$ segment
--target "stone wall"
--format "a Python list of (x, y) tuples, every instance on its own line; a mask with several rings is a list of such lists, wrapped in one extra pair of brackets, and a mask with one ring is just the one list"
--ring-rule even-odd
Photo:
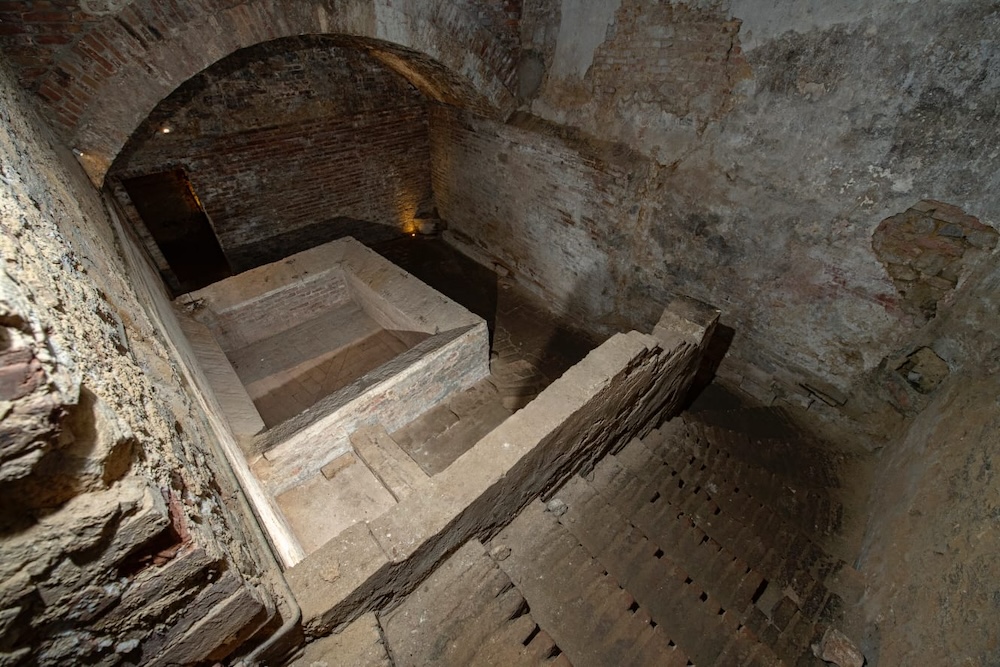
[[(233, 270), (239, 272), (351, 233), (374, 242), (416, 229), (415, 215), (432, 209), (426, 113), (423, 94), (364, 50), (331, 39), (303, 37), (272, 41), (236, 52), (182, 85), (149, 115), (114, 165), (109, 175), (117, 179), (183, 168), (208, 215)], [(357, 221), (372, 223), (367, 229)]]
[(922, 5), (889, 2), (777, 3), (741, 0), (689, 3), (622, 0), (597, 7), (573, 0), (549, 0), (524, 8), (522, 46), (536, 85), (522, 89), (525, 113), (504, 125), (441, 109), (433, 111), (431, 127), (435, 198), (455, 237), (508, 268), (552, 302), (581, 310), (592, 327), (607, 328), (618, 320), (648, 325), (656, 314), (651, 304), (676, 291), (719, 305), (737, 336), (721, 373), (766, 402), (781, 398), (800, 405), (843, 402), (857, 382), (922, 325), (871, 245), (879, 223), (926, 199), (957, 207), (989, 228), (1000, 222), (998, 153), (984, 148), (998, 143), (998, 55), (991, 47), (1000, 33), (1000, 18), (990, 2)]
[[(1000, 486), (997, 479), (997, 435), (1000, 429), (1000, 334), (995, 321), (1000, 308), (1000, 267), (995, 262), (969, 278), (969, 287), (947, 310), (931, 320), (907, 346), (900, 348), (879, 376), (885, 385), (892, 386), (899, 402), (908, 406), (914, 416), (884, 448), (875, 480), (870, 520), (859, 564), (869, 583), (864, 603), (870, 628), (868, 657), (878, 656), (879, 664), (991, 664), (996, 662), (1000, 567), (995, 556), (1000, 532)], [(906, 380), (910, 373), (903, 362), (917, 350), (944, 365), (936, 385)]]
[(224, 658), (274, 613), (274, 602), (261, 584), (270, 561), (234, 506), (234, 489), (215, 462), (210, 431), (148, 309), (153, 294), (142, 291), (143, 278), (129, 273), (117, 248), (128, 241), (113, 236), (104, 205), (67, 149), (53, 149), (53, 139), (36, 118), (6, 69), (0, 66), (0, 151), (4, 157), (0, 185), (0, 252), (5, 260), (0, 282), (0, 577), (0, 664), (184, 664)]

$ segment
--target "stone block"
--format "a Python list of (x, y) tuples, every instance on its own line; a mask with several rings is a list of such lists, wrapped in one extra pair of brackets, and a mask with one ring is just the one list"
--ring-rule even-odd
[(981, 225), (980, 226), (966, 231), (966, 239), (970, 245), (983, 250), (991, 250), (997, 245), (998, 235), (997, 230)]
[(183, 606), (181, 610), (171, 618), (163, 618), (158, 632), (153, 633), (142, 645), (143, 661), (157, 660), (166, 651), (186, 637), (190, 630), (212, 614), (215, 608), (238, 594), (246, 585), (239, 575), (231, 571), (225, 573), (217, 580), (205, 585), (195, 598)]
[(0, 351), (0, 400), (7, 401), (13, 401), (21, 398), (33, 392), (44, 379), (44, 370), (29, 348)]
[(61, 423), (61, 439), (59, 453), (45, 458), (35, 469), (35, 478), (24, 482), (24, 492), (30, 495), (34, 504), (44, 507), (60, 505), (69, 498), (82, 492), (102, 490), (124, 477), (132, 465), (136, 442), (134, 435), (107, 403), (82, 386), (76, 405), (64, 406), (65, 416)]
[(132, 494), (127, 505), (123, 505), (124, 515), (117, 528), (109, 546), (104, 552), (101, 561), (106, 567), (117, 566), (126, 558), (162, 532), (170, 523), (169, 514), (165, 500), (159, 490), (151, 486), (144, 480), (132, 478), (122, 485)]
[(835, 407), (843, 406), (848, 400), (848, 396), (842, 391), (832, 384), (824, 382), (816, 378), (811, 378), (801, 385), (826, 404)]
[(158, 667), (166, 665), (190, 665), (206, 661), (215, 662), (225, 659), (259, 624), (266, 609), (245, 584), (230, 596), (214, 605), (185, 633), (164, 647), (163, 651), (149, 662), (150, 667)]
[(338, 633), (320, 639), (307, 645), (303, 654), (291, 663), (289, 667), (334, 667), (338, 665), (351, 665), (351, 667), (387, 667), (391, 665), (381, 633), (379, 622), (374, 613), (369, 613), (360, 617)]
[(388, 577), (384, 578), (384, 568), (390, 561), (366, 524), (353, 524), (286, 572), (286, 578), (302, 611), (304, 629), (312, 636), (321, 636), (350, 618), (354, 607), (366, 600), (373, 586), (385, 585)]
[(772, 622), (779, 631), (783, 632), (787, 629), (793, 618), (798, 611), (798, 606), (787, 596), (781, 599), (775, 606), (771, 613)]
[(125, 512), (133, 510), (142, 498), (141, 482), (121, 485), (106, 491), (83, 494), (72, 499), (56, 511), (44, 517), (27, 530), (0, 544), (0, 577), (9, 577), (23, 567), (34, 576), (40, 577), (63, 555), (83, 552), (99, 544), (109, 532), (113, 523)]
[(666, 350), (673, 349), (682, 343), (691, 343), (698, 344), (711, 335), (720, 315), (720, 310), (690, 297), (675, 297), (663, 312), (653, 331), (653, 336), (660, 340)]
[(949, 365), (928, 347), (923, 347), (910, 354), (902, 364), (897, 368), (897, 372), (915, 389), (922, 394), (928, 394), (938, 387), (943, 380), (950, 374)]
[(142, 622), (146, 618), (161, 618), (170, 606), (176, 604), (184, 591), (199, 581), (206, 571), (215, 561), (201, 548), (194, 548), (180, 553), (162, 566), (150, 566), (141, 571), (124, 591), (119, 602), (112, 611), (104, 616), (96, 626), (99, 629), (120, 632), (122, 628)]
[(863, 667), (865, 660), (864, 656), (858, 648), (846, 635), (834, 628), (829, 628), (818, 645), (814, 647), (814, 654), (826, 662), (841, 667)]
[(918, 210), (922, 210), (928, 213), (935, 219), (942, 222), (965, 227), (971, 223), (979, 223), (976, 218), (967, 214), (959, 207), (934, 200), (925, 200), (912, 207)]
[(32, 581), (30, 574), (24, 568), (8, 578), (0, 584), (0, 608), (3, 608), (16, 605), (24, 598), (36, 590), (35, 584)]
[(420, 468), (399, 446), (389, 435), (381, 425), (377, 425), (356, 430), (350, 437), (355, 452), (398, 502), (406, 497), (428, 477)]
[[(47, 448), (44, 442), (30, 443), (35, 444), (37, 448), (11, 457), (0, 463), (0, 483), (9, 482), (22, 479), (30, 475), (46, 454)], [(22, 444), (30, 446), (29, 443), (23, 442)]]
[(329, 463), (325, 465), (321, 468), (321, 473), (323, 477), (329, 480), (333, 480), (339, 473), (358, 462), (358, 458), (351, 453), (346, 453), (334, 459)]

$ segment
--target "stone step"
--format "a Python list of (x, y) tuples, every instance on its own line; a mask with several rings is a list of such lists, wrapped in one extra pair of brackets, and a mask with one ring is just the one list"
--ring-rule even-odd
[(396, 444), (381, 424), (359, 428), (350, 435), (350, 440), (356, 454), (390, 493), (397, 502), (409, 495), (428, 475)]
[(635, 600), (545, 508), (541, 501), (535, 501), (491, 541), (491, 553), (527, 600), (534, 617), (556, 642), (572, 664), (580, 666), (634, 665), (681, 666), (688, 664), (688, 657), (651, 619), (649, 611), (637, 604)]
[(446, 561), (397, 607), (380, 618), (395, 667), (493, 665), (527, 666), (544, 665), (568, 665), (559, 648), (546, 633), (540, 631), (524, 599), (508, 578), (487, 555), (482, 544), (471, 539)]

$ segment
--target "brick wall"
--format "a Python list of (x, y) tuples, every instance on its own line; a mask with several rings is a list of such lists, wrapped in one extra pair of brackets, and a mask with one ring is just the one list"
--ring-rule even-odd
[[(562, 136), (548, 123), (534, 128), (532, 119), (520, 119), (521, 124), (500, 125), (441, 105), (431, 109), (431, 135), (434, 191), (441, 216), (448, 221), (454, 240), (469, 244), (513, 273), (558, 310), (583, 318), (595, 329), (611, 330), (617, 326), (616, 310), (622, 287), (612, 254), (628, 243), (625, 233), (635, 216), (631, 203), (636, 198), (638, 182), (646, 178), (646, 166), (627, 151), (616, 153), (613, 146), (585, 142), (570, 134)], [(655, 316), (656, 305), (650, 304), (649, 320)]]
[(922, 201), (900, 214), (883, 220), (873, 234), (873, 248), (880, 261), (884, 264), (902, 298), (902, 306), (916, 316), (926, 319), (934, 318), (941, 301), (982, 262), (984, 258), (997, 244), (998, 232), (958, 208), (941, 202)]
[(145, 307), (142, 276), (130, 275), (115, 245), (128, 241), (115, 238), (101, 201), (68, 151), (53, 151), (51, 135), (38, 123), (6, 70), (0, 66), (0, 149), (4, 157), (4, 177), (0, 186), (0, 252), (6, 261), (0, 284), (0, 430), (0, 664), (188, 664), (225, 658), (266, 620), (271, 595), (259, 586), (268, 561), (233, 504), (234, 490), (213, 459), (213, 438), (195, 398), (188, 394), (178, 366)]
[(408, 83), (362, 51), (319, 38), (296, 38), (263, 44), (236, 53), (185, 84), (156, 108), (110, 172), (117, 178), (184, 167), (207, 212), (233, 269), (239, 272), (355, 231), (359, 220), (388, 227), (368, 233), (384, 239), (412, 223), (413, 215), (431, 207), (426, 111), (422, 96)]
[[(150, 109), (182, 83), (232, 51), (279, 38), (307, 34), (354, 35), (393, 43), (428, 56), (465, 80), (461, 103), (509, 111), (514, 103), (508, 89), (516, 74), (517, 54), (517, 21), (520, 3), (514, 0), (468, 0), (460, 4), (447, 0), (404, 2), (349, 0), (332, 8), (328, 0), (241, 0), (222, 2), (173, 2), (166, 0), (137, 0), (109, 3), (97, 0), (92, 4), (44, 0), (0, 3), (0, 44), (23, 85), (39, 95), (44, 114), (66, 144), (82, 150), (84, 167), (95, 183), (100, 183), (117, 153)], [(421, 66), (414, 71), (423, 77)]]

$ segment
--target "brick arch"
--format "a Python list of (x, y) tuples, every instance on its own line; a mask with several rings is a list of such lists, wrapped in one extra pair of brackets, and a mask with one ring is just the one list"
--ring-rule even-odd
[(510, 90), (514, 77), (514, 61), (509, 47), (483, 28), (472, 13), (450, 3), (426, 1), (410, 3), (356, 0), (342, 3), (335, 12), (328, 0), (246, 0), (228, 3), (229, 7), (187, 15), (167, 15), (169, 3), (139, 0), (121, 14), (91, 25), (86, 35), (58, 57), (36, 87), (48, 104), (51, 117), (67, 142), (82, 153), (81, 161), (94, 183), (100, 186), (114, 159), (134, 131), (159, 102), (190, 77), (233, 52), (261, 42), (302, 34), (334, 34), (369, 39), (371, 44), (386, 43), (384, 62), (409, 78), (427, 94), (434, 78), (426, 76), (427, 64), (405, 56), (416, 51), (466, 82), (466, 100), (455, 94), (455, 85), (437, 97), (443, 102), (464, 103), (505, 117), (515, 106)]

